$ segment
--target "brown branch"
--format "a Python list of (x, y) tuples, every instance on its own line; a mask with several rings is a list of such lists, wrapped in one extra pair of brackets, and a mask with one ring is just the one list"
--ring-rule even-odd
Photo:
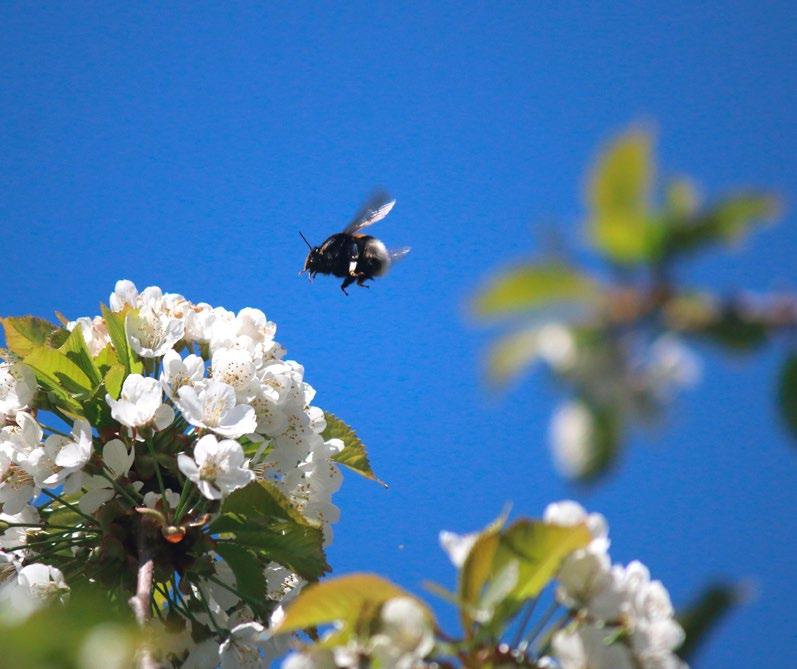
[[(127, 601), (133, 610), (136, 620), (142, 629), (146, 629), (150, 616), (150, 608), (153, 584), (154, 560), (149, 541), (149, 530), (146, 518), (142, 517), (139, 520), (138, 547), (138, 565), (136, 594)], [(138, 669), (158, 669), (148, 644), (144, 643), (138, 653)]]

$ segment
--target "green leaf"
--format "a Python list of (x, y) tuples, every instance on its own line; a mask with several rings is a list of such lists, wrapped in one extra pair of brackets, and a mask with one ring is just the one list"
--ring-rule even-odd
[(592, 418), (592, 428), (588, 446), (589, 452), (580, 471), (573, 473), (573, 477), (583, 483), (594, 482), (608, 471), (617, 458), (621, 442), (622, 432), (622, 423), (620, 415), (617, 409), (607, 406), (599, 406), (587, 402), (586, 404)]
[(780, 414), (787, 428), (789, 429), (793, 436), (797, 437), (797, 354), (792, 354), (786, 361), (781, 370), (780, 374), (778, 392), (778, 402), (780, 410)]
[(322, 435), (324, 441), (335, 438), (340, 439), (344, 444), (344, 449), (332, 458), (336, 462), (345, 466), (363, 476), (387, 487), (385, 483), (378, 479), (372, 470), (364, 444), (350, 426), (330, 412), (325, 412), (326, 427)]
[(128, 373), (141, 373), (143, 370), (143, 365), (135, 353), (130, 346), (126, 331), (126, 316), (130, 313), (129, 309), (122, 312), (113, 312), (104, 305), (101, 305), (101, 311), (107, 327), (110, 338), (119, 360), (125, 367)]
[(36, 348), (48, 344), (48, 338), (55, 332), (62, 329), (44, 319), (32, 316), (24, 316), (22, 317), (9, 317), (0, 319), (4, 328), (7, 348), (18, 356), (23, 358), (29, 354)]
[(63, 353), (84, 372), (90, 381), (94, 389), (102, 383), (102, 377), (89, 352), (82, 331), (81, 327), (75, 327), (62, 345), (58, 350)]
[(589, 224), (594, 245), (616, 263), (631, 264), (642, 262), (650, 258), (660, 240), (661, 229), (648, 210), (654, 170), (651, 135), (636, 129), (615, 140), (599, 158), (591, 176), (588, 192)]
[(597, 295), (597, 285), (591, 279), (565, 264), (548, 262), (520, 266), (503, 273), (490, 281), (473, 299), (472, 308), (476, 316), (485, 319), (499, 318), (518, 315), (531, 310), (549, 307), (563, 303), (589, 304)]
[(461, 603), (460, 616), (466, 636), (470, 637), (484, 586), (487, 582), (492, 572), (493, 561), (500, 541), (500, 531), (506, 520), (507, 511), (505, 512), (480, 533), (470, 550), (459, 573), (458, 582), (458, 598)]
[(219, 517), (209, 526), (210, 531), (222, 535), (220, 541), (228, 540), (250, 548), (263, 557), (276, 561), (295, 571), (301, 576), (309, 580), (316, 580), (329, 570), (323, 550), (323, 532), (320, 526), (303, 517), (280, 491), (271, 482), (256, 481), (243, 488), (235, 491), (224, 500)]
[(494, 573), (500, 573), (507, 563), (517, 560), (519, 564), (519, 573), (516, 587), (512, 592), (512, 597), (519, 606), (523, 601), (536, 597), (556, 575), (563, 559), (573, 551), (588, 545), (593, 537), (585, 525), (563, 526), (532, 520), (524, 519), (518, 521), (503, 532), (493, 565)]
[(519, 330), (503, 337), (491, 346), (488, 356), (487, 368), (489, 380), (496, 385), (501, 385), (505, 384), (519, 375), (537, 359), (539, 351), (539, 327), (532, 327)]
[(244, 547), (230, 543), (221, 542), (216, 545), (215, 550), (231, 568), (236, 580), (236, 589), (247, 596), (247, 604), (256, 605), (265, 610), (265, 600), (267, 596), (267, 582), (264, 575), (264, 563), (254, 552)]
[(121, 363), (112, 344), (107, 344), (97, 355), (94, 359), (94, 363), (104, 377), (113, 365)]
[(767, 342), (768, 328), (766, 324), (753, 318), (748, 314), (742, 313), (738, 310), (731, 308), (724, 310), (698, 332), (724, 348), (737, 351), (748, 351), (759, 347)]
[(45, 346), (40, 346), (27, 355), (24, 361), (34, 372), (40, 385), (54, 394), (65, 408), (72, 412), (80, 413), (82, 402), (87, 400), (93, 395), (93, 389), (91, 381), (82, 370), (63, 353)]
[(357, 623), (365, 616), (375, 613), (388, 600), (398, 597), (413, 597), (398, 586), (374, 574), (361, 573), (349, 575), (307, 587), (287, 608), (285, 618), (273, 631), (280, 634), (336, 622), (340, 622), (346, 631), (358, 627)]
[(118, 363), (112, 365), (105, 375), (104, 380), (105, 387), (108, 393), (115, 400), (119, 398), (124, 380), (126, 376), (126, 372), (125, 367)]
[(750, 193), (731, 197), (702, 213), (689, 217), (676, 217), (666, 228), (664, 242), (664, 255), (669, 256), (697, 251), (712, 244), (719, 243), (727, 244), (736, 241), (751, 230), (752, 226), (776, 219), (781, 208), (778, 199), (770, 195), (758, 193)]
[(731, 609), (738, 605), (744, 598), (738, 586), (731, 584), (718, 583), (705, 588), (695, 600), (687, 606), (685, 610), (678, 613), (678, 619), (686, 634), (686, 640), (676, 652), (684, 661), (691, 660), (698, 649), (710, 634), (727, 615)]

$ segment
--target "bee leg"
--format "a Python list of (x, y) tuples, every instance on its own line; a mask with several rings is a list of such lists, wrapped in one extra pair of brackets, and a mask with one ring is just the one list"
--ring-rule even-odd
[(344, 294), (348, 295), (348, 293), (345, 289), (355, 281), (355, 277), (347, 276), (342, 283), (340, 287)]
[(365, 286), (365, 281), (370, 280), (368, 279), (372, 280), (374, 278), (362, 273), (358, 275), (357, 281), (357, 285), (361, 287), (370, 288), (370, 286), (366, 285)]

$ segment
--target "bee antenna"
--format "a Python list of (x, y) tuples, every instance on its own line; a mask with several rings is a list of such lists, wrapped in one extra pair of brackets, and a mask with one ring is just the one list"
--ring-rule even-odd
[(305, 237), (300, 230), (299, 233), (302, 238), (308, 247), (309, 248), (312, 250), (313, 248), (312, 246)]

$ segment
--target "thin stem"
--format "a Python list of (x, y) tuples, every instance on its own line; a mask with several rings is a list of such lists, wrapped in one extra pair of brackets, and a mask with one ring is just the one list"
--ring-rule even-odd
[(536, 638), (543, 630), (550, 620), (555, 614), (559, 607), (559, 604), (554, 600), (537, 623), (535, 624), (526, 637), (527, 645), (534, 641)]
[(47, 496), (60, 503), (85, 519), (90, 523), (94, 525), (98, 525), (98, 523), (95, 519), (79, 510), (77, 507), (65, 500), (60, 496), (52, 493), (46, 489), (42, 489), (41, 492)]
[(164, 509), (168, 509), (168, 503), (166, 498), (164, 482), (163, 481), (160, 466), (157, 460), (155, 451), (151, 439), (147, 439), (145, 443), (150, 454), (153, 460), (156, 476), (161, 493)]
[(190, 479), (186, 478), (184, 482), (180, 497), (175, 511), (174, 520), (174, 524), (177, 525), (182, 517), (193, 490)]
[(120, 485), (110, 476), (104, 471), (100, 471), (100, 475), (108, 481), (109, 481), (116, 491), (120, 493), (125, 499), (135, 507), (139, 505), (139, 501), (135, 499)]
[(525, 644), (523, 648), (520, 647), (524, 634), (525, 630), (536, 607), (538, 600), (536, 597), (527, 603), (525, 610), (519, 623), (514, 637), (510, 647), (516, 648), (522, 652), (524, 652), (528, 644)]
[[(145, 519), (141, 517), (139, 521), (138, 544), (138, 565), (136, 594), (128, 600), (130, 606), (140, 627), (146, 628), (150, 615), (150, 604), (152, 597), (154, 561), (148, 540), (148, 527)], [(140, 669), (156, 669), (157, 667), (148, 644), (144, 643), (138, 653), (138, 664)]]

